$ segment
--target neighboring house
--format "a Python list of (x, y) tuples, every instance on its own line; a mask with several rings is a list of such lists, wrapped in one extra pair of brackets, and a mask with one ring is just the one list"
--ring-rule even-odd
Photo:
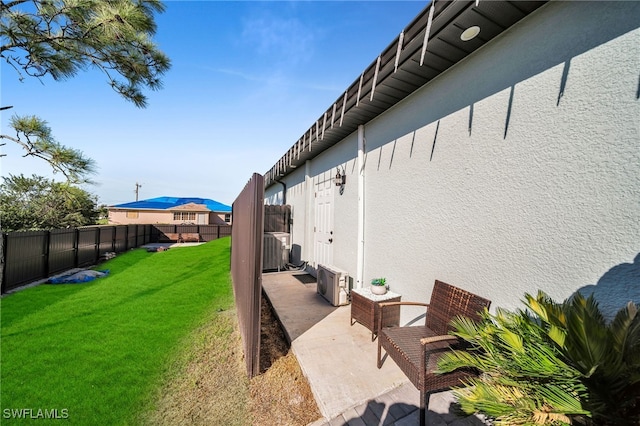
[(203, 225), (212, 224), (231, 224), (231, 207), (210, 199), (194, 198), (160, 197), (151, 199), (109, 206), (109, 224), (199, 224)]
[(582, 289), (595, 290), (602, 302), (616, 308), (631, 299), (640, 304), (640, 2), (518, 1), (482, 1), (436, 2), (430, 26), (428, 6), (265, 175), (265, 203), (292, 205), (291, 244), (311, 268), (327, 264), (349, 272), (354, 287), (366, 286), (373, 277), (385, 277), (391, 289), (407, 300), (428, 301), (435, 278), (492, 299), (492, 309), (521, 307), (523, 294), (541, 289), (559, 301)]

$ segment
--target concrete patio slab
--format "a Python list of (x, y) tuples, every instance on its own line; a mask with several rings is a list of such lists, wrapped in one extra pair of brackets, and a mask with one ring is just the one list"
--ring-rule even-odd
[[(316, 292), (316, 284), (300, 271), (262, 274), (263, 289), (281, 323), (302, 370), (310, 385), (323, 418), (313, 423), (312, 426), (344, 425), (406, 425), (417, 425), (419, 421), (419, 391), (415, 388), (392, 360), (386, 360), (381, 369), (376, 367), (377, 341), (371, 342), (371, 332), (359, 323), (350, 325), (350, 305), (338, 307), (332, 306)], [(477, 425), (484, 423), (474, 416), (462, 416), (457, 413), (451, 391), (431, 395), (427, 420), (428, 424), (440, 425), (459, 424)]]
[(358, 324), (350, 327), (350, 306), (345, 306), (337, 309), (308, 331), (292, 342), (292, 347), (304, 373), (308, 378), (322, 414), (329, 420), (350, 408), (366, 402), (374, 396), (378, 396), (407, 382), (407, 378), (393, 362), (386, 362), (379, 371), (376, 366), (377, 343), (371, 342), (370, 331)]
[[(316, 292), (316, 282), (310, 275), (303, 273), (280, 272), (263, 274), (262, 279), (262, 286), (278, 318), (283, 326), (287, 340), (291, 343), (334, 311), (336, 307), (332, 306)], [(303, 281), (311, 281), (306, 283)]]

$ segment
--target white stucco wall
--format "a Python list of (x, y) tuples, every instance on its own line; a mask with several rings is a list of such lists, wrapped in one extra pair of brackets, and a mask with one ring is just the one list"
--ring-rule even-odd
[[(357, 233), (357, 178), (356, 161), (354, 155), (357, 150), (357, 138), (355, 134), (348, 137), (337, 145), (310, 161), (306, 168), (298, 168), (292, 173), (281, 179), (287, 186), (286, 204), (291, 205), (292, 209), (292, 230), (291, 234), (292, 245), (300, 246), (303, 260), (309, 261), (312, 269), (318, 265), (314, 258), (313, 235), (313, 230), (315, 218), (315, 201), (314, 192), (318, 181), (335, 175), (338, 167), (346, 174), (346, 184), (341, 195), (339, 187), (333, 187), (333, 203), (334, 209), (333, 218), (334, 228), (333, 257), (332, 265), (336, 267), (349, 272), (352, 278), (355, 276), (357, 247), (356, 241)], [(265, 189), (265, 204), (283, 204), (282, 184), (277, 183)]]
[[(595, 290), (604, 305), (614, 309), (630, 298), (640, 304), (640, 88), (638, 78), (640, 67), (640, 4), (636, 2), (551, 2), (366, 126), (365, 243), (365, 280), (384, 275), (393, 290), (402, 294), (404, 300), (428, 300), (434, 279), (439, 279), (489, 297), (494, 307), (518, 308), (524, 293), (542, 289), (559, 301), (581, 288)], [(344, 195), (335, 194), (335, 265), (355, 275), (357, 222), (356, 139), (353, 135), (311, 162), (311, 177), (339, 164), (348, 172)], [(306, 194), (298, 193), (295, 200), (305, 200)]]

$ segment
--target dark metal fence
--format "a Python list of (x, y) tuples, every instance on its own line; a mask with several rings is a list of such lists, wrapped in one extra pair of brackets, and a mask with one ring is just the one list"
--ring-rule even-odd
[(50, 231), (49, 236), (47, 268), (49, 273), (53, 275), (57, 274), (74, 267), (74, 266), (69, 267), (68, 265), (74, 265), (76, 261), (76, 253), (77, 229), (58, 229)]
[(231, 265), (234, 293), (248, 376), (253, 377), (260, 373), (260, 327), (262, 251), (262, 246), (264, 223), (264, 179), (262, 175), (255, 174), (233, 203), (233, 225), (232, 234)]
[(231, 225), (162, 225), (157, 224), (152, 227), (152, 240), (155, 242), (161, 241), (166, 238), (166, 234), (198, 233), (200, 236), (200, 240), (206, 242), (228, 236), (231, 236)]
[(165, 233), (198, 232), (203, 242), (231, 235), (231, 225), (146, 225), (128, 225), (100, 226), (42, 231), (27, 231), (2, 234), (0, 251), (1, 294), (26, 284), (52, 276), (74, 268), (95, 265), (110, 252), (119, 253), (152, 242), (158, 242)]
[(48, 249), (49, 232), (43, 231), (30, 231), (21, 233), (20, 238), (12, 238), (12, 233), (7, 236), (4, 252), (5, 258), (2, 292), (9, 290), (22, 284), (37, 280), (42, 277), (47, 268), (47, 258), (46, 253)]

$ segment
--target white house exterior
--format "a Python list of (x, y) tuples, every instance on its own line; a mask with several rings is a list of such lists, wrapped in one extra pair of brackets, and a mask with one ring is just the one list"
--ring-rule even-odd
[[(286, 203), (292, 205), (292, 242), (312, 268), (325, 263), (349, 272), (355, 287), (365, 286), (373, 277), (386, 277), (391, 289), (407, 300), (428, 301), (435, 278), (492, 299), (492, 307), (519, 308), (524, 294), (542, 290), (561, 301), (580, 289), (595, 291), (604, 309), (616, 309), (629, 300), (640, 302), (640, 2), (552, 1), (545, 4), (394, 105), (321, 151), (312, 145), (314, 125), (267, 174), (266, 204), (280, 204), (286, 186)], [(344, 187), (336, 186), (332, 180), (338, 172), (345, 175)], [(496, 1), (479, 1), (477, 9), (496, 7)], [(300, 166), (300, 150), (312, 152)], [(321, 131), (314, 134), (321, 147)]]

